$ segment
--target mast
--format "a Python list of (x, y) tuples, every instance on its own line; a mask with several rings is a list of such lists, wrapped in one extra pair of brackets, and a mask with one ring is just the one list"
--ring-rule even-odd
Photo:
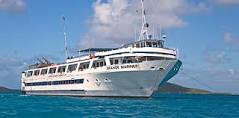
[(150, 37), (148, 36), (150, 36), (148, 31), (149, 25), (146, 20), (146, 12), (144, 6), (144, 0), (141, 0), (141, 8), (142, 12), (141, 10), (142, 14), (142, 25), (140, 35), (138, 40), (140, 40), (149, 39)]
[(64, 31), (63, 34), (64, 32), (64, 40), (65, 54), (65, 59), (69, 58), (68, 57), (68, 54), (67, 41), (66, 26), (66, 22), (65, 24), (66, 19), (63, 15), (62, 18)]

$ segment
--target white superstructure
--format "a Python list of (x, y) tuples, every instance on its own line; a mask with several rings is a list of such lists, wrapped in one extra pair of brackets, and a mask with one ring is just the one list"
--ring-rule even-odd
[(36, 64), (22, 73), (21, 84), (21, 88), (22, 92), (32, 95), (59, 95), (82, 96), (104, 96), (127, 97), (150, 97), (159, 86), (174, 76), (178, 71), (182, 63), (177, 58), (177, 51), (173, 49), (164, 48), (164, 40), (156, 39), (150, 35), (148, 31), (149, 25), (146, 21), (145, 15), (145, 11), (143, 7), (143, 1), (141, 1), (142, 5), (142, 27), (140, 36), (138, 41), (130, 44), (127, 44), (121, 47), (112, 49), (106, 48), (92, 48), (79, 51), (85, 54), (78, 57), (67, 59), (65, 63), (61, 64), (55, 64), (51, 63), (45, 59), (40, 64)]

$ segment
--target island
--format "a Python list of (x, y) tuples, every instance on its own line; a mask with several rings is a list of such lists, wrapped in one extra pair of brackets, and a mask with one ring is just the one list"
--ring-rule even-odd
[(15, 91), (15, 90), (4, 87), (1, 87), (0, 85), (0, 92), (8, 92)]
[(192, 94), (212, 94), (212, 92), (205, 90), (198, 89), (185, 87), (175, 84), (167, 82), (163, 84), (163, 85), (158, 88), (158, 92), (165, 93), (177, 93)]

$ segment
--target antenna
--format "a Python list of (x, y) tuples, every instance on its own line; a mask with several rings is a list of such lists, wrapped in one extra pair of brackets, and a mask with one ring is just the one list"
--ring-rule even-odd
[(159, 30), (159, 40), (163, 39), (162, 38), (162, 30), (160, 25)]
[(137, 41), (137, 37), (136, 39), (137, 35), (137, 29), (135, 27), (134, 32), (134, 37), (135, 41)]
[(155, 27), (153, 25), (153, 37), (155, 40), (156, 35), (155, 37)]
[(65, 55), (66, 57), (64, 58), (68, 59), (68, 54), (67, 41), (66, 27), (66, 22), (65, 24), (66, 19), (65, 16), (62, 16), (63, 25), (64, 29), (64, 41), (65, 51)]
[(145, 0), (141, 0), (141, 4), (142, 14), (142, 25), (141, 32), (139, 38), (139, 40), (142, 40), (146, 38), (147, 40), (149, 38), (149, 34), (148, 31), (149, 25), (146, 20), (146, 12), (144, 8), (144, 2), (143, 1)]

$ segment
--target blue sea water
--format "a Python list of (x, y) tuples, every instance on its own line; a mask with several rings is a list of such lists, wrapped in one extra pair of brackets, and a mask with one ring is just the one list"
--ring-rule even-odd
[(239, 118), (239, 96), (219, 95), (201, 95), (179, 94), (156, 94), (151, 98), (112, 98), (89, 98), (53, 96), (24, 96), (17, 92), (13, 92), (11, 93), (0, 93), (0, 118), (9, 118), (13, 117), (26, 118), (63, 118), (67, 117), (71, 118), (92, 117), (92, 118), (99, 117), (137, 117), (145, 118), (149, 117), (170, 118), (210, 118), (214, 117), (219, 118)]

